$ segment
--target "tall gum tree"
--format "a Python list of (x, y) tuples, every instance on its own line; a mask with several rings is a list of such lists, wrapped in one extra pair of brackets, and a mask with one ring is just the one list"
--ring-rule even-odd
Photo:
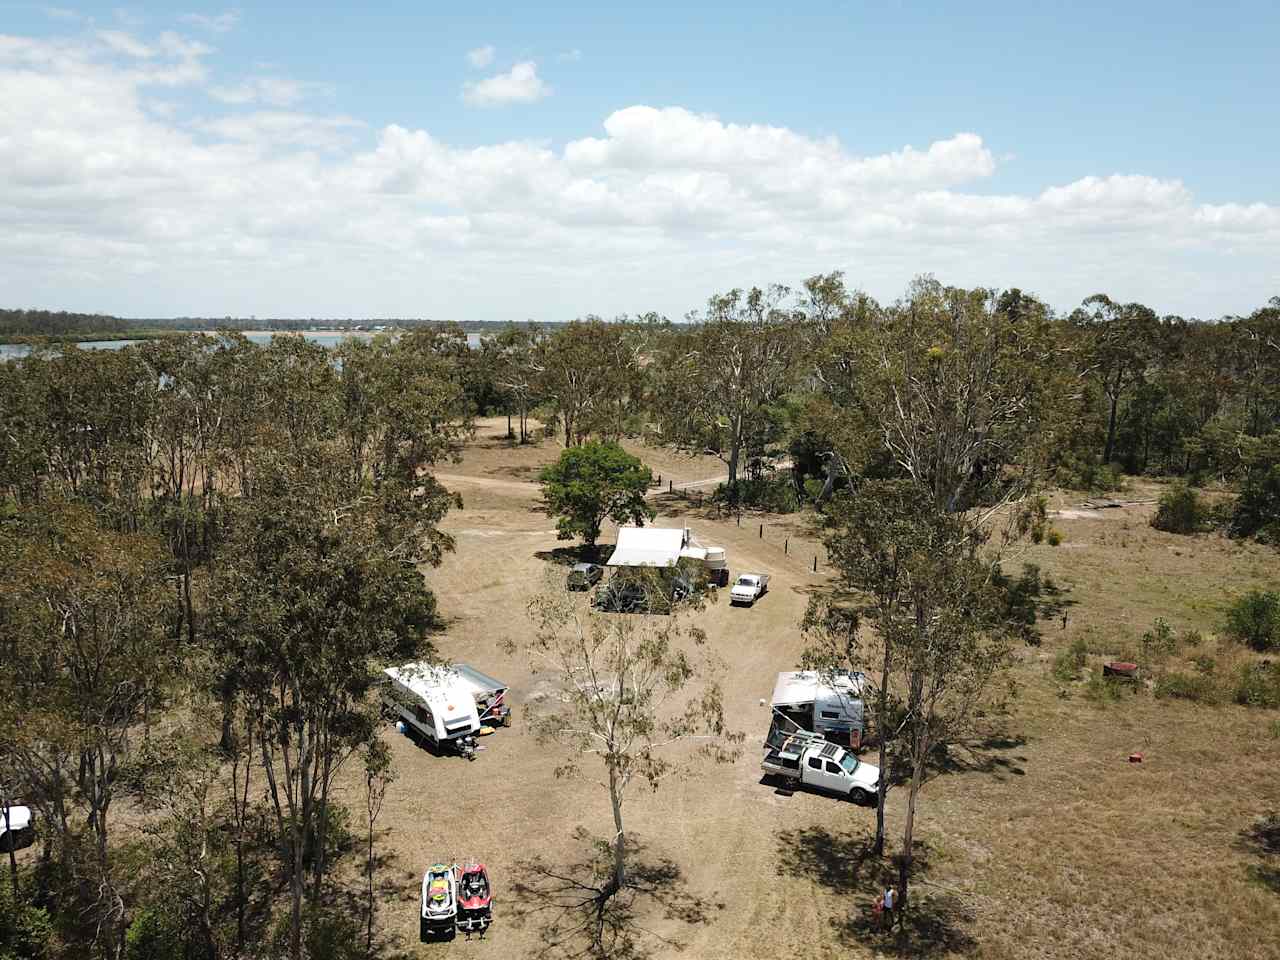
[(654, 391), (654, 413), (664, 440), (680, 448), (715, 454), (727, 465), (730, 485), (738, 481), (742, 457), (756, 419), (766, 407), (781, 400), (792, 388), (799, 337), (799, 312), (790, 305), (791, 290), (775, 285), (767, 288), (735, 289), (710, 299), (706, 317), (670, 334), (662, 351)]
[(557, 776), (597, 776), (608, 797), (613, 823), (611, 876), (597, 896), (597, 946), (606, 902), (626, 886), (627, 840), (624, 813), (629, 787), (640, 781), (656, 791), (665, 781), (688, 771), (694, 761), (731, 762), (739, 755), (743, 735), (730, 730), (725, 723), (722, 691), (718, 681), (720, 669), (707, 650), (701, 632), (685, 628), (678, 616), (622, 616), (599, 613), (585, 607), (557, 581), (549, 580), (528, 605), (534, 635), (519, 647), (509, 641), (508, 650), (522, 649), (536, 672), (548, 676), (556, 691), (537, 707), (531, 722), (538, 737), (566, 747), (569, 756), (556, 771)]

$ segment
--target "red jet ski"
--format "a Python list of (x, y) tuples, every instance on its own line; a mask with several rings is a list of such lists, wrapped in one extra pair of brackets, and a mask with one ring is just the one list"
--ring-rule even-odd
[(458, 885), (458, 899), (457, 928), (469, 936), (473, 933), (479, 933), (482, 939), (492, 920), (492, 888), (484, 865), (476, 861), (468, 861), (462, 868)]

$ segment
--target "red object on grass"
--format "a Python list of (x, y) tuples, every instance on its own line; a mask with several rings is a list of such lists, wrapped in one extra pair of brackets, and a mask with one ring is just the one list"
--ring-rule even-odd
[(1128, 760), (1131, 763), (1139, 763), (1143, 762), (1144, 754), (1140, 752), (1136, 752), (1129, 755)]

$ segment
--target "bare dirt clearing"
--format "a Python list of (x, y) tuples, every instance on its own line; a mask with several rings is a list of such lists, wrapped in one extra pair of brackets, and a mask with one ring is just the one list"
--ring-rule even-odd
[[(776, 672), (795, 666), (803, 644), (797, 627), (810, 591), (826, 581), (810, 567), (816, 549), (802, 523), (774, 518), (763, 541), (756, 527), (658, 495), (661, 526), (686, 522), (705, 542), (726, 546), (731, 569), (770, 573), (774, 587), (753, 609), (730, 608), (725, 594), (696, 621), (730, 669), (725, 679), (726, 717), (749, 737), (742, 758), (732, 767), (709, 767), (695, 778), (629, 794), (627, 816), (662, 898), (640, 898), (634, 910), (649, 934), (640, 943), (650, 955), (713, 958), (807, 956), (1143, 957), (1280, 958), (1280, 894), (1249, 880), (1250, 855), (1236, 843), (1240, 831), (1262, 810), (1280, 805), (1280, 741), (1268, 731), (1276, 712), (1136, 698), (1102, 707), (1074, 691), (1064, 699), (1049, 671), (1052, 655), (1081, 635), (1099, 652), (1127, 649), (1158, 615), (1180, 628), (1215, 629), (1226, 598), (1280, 577), (1276, 552), (1212, 537), (1182, 538), (1148, 528), (1149, 506), (1108, 511), (1106, 519), (1057, 517), (1070, 551), (1039, 545), (1024, 555), (1071, 592), (1068, 624), (1046, 623), (1044, 646), (1021, 650), (1013, 717), (926, 786), (916, 830), (922, 845), (920, 924), (901, 942), (864, 929), (880, 865), (859, 860), (875, 811), (814, 794), (783, 795), (760, 782), (758, 745), (769, 719), (758, 698), (769, 695)], [(488, 421), (463, 459), (440, 478), (463, 494), (467, 508), (450, 515), (444, 527), (457, 537), (457, 552), (427, 575), (450, 626), (437, 640), (442, 655), (471, 663), (513, 684), (516, 724), (485, 739), (476, 762), (433, 756), (387, 729), (398, 773), (380, 822), (379, 850), (390, 859), (384, 878), (400, 897), (381, 906), (381, 922), (412, 957), (534, 957), (545, 945), (545, 913), (518, 919), (514, 884), (535, 882), (530, 860), (569, 869), (589, 854), (575, 829), (605, 837), (612, 831), (606, 794), (590, 780), (558, 780), (552, 772), (564, 754), (534, 741), (520, 715), (521, 705), (546, 687), (522, 659), (505, 656), (500, 642), (529, 630), (524, 607), (559, 543), (528, 480), (561, 449), (552, 441), (514, 449), (500, 439), (506, 421)], [(496, 887), (495, 924), (486, 940), (417, 946), (416, 905), (421, 872), (432, 860), (466, 855), (486, 860)], [(658, 473), (677, 482), (714, 476), (723, 468), (714, 458), (683, 458), (629, 444)], [(901, 833), (902, 791), (890, 793), (888, 820), (891, 842)], [(344, 800), (356, 812), (363, 803), (357, 769), (349, 768)], [(1141, 766), (1124, 762), (1134, 749), (1147, 753)]]

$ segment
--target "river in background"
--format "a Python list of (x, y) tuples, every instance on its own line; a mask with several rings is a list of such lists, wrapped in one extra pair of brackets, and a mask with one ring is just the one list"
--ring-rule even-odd
[[(299, 335), (326, 348), (335, 348), (345, 337), (372, 337), (373, 333), (360, 331), (350, 332), (332, 332), (304, 331), (299, 333), (250, 332), (245, 334), (246, 338), (252, 342), (260, 344), (267, 344), (272, 336), (281, 335), (295, 336)], [(132, 344), (145, 342), (137, 339), (112, 339), (110, 340), (86, 341), (75, 344), (78, 348), (93, 350), (117, 350)], [(31, 352), (31, 346), (24, 344), (0, 344), (0, 361), (26, 356)], [(478, 348), (481, 340), (481, 334), (467, 333), (467, 343), (472, 348)]]

